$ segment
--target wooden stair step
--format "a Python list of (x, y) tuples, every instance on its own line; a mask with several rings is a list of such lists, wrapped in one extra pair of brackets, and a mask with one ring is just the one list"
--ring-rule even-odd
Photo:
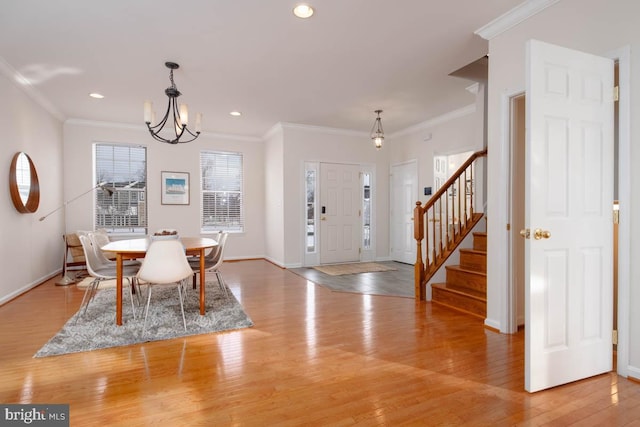
[(446, 266), (446, 281), (448, 286), (460, 289), (468, 289), (486, 293), (486, 285), (487, 281), (485, 272), (466, 269), (459, 265), (457, 266)]
[(487, 250), (487, 233), (485, 232), (473, 232), (473, 249), (485, 251)]
[(486, 251), (471, 249), (462, 248), (459, 252), (460, 252), (460, 266), (468, 270), (473, 270), (482, 272), (486, 273), (486, 258), (487, 254)]
[(486, 295), (480, 292), (467, 289), (464, 290), (453, 288), (444, 283), (435, 283), (431, 285), (432, 287), (432, 302), (441, 305), (482, 318), (486, 318)]

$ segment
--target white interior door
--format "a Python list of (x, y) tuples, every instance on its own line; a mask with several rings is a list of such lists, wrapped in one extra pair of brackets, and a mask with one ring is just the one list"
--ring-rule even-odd
[(532, 392), (610, 371), (612, 367), (612, 214), (613, 190), (613, 64), (611, 60), (531, 40), (527, 45), (528, 53), (526, 106), (527, 124), (527, 142), (525, 182), (525, 225), (531, 232), (525, 246), (525, 389)]
[(417, 186), (417, 162), (413, 161), (406, 163), (392, 166), (391, 183), (391, 202), (390, 211), (391, 233), (391, 258), (396, 261), (410, 264), (414, 264), (416, 259), (416, 245), (413, 235), (413, 210), (418, 197)]
[(352, 165), (321, 163), (320, 168), (320, 260), (321, 264), (350, 262), (359, 261), (360, 251), (361, 224), (360, 169), (359, 165)]

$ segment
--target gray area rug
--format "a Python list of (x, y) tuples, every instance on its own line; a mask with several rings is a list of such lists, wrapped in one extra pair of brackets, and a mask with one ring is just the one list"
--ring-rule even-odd
[(136, 310), (137, 319), (133, 320), (132, 309), (127, 288), (123, 289), (123, 326), (115, 326), (115, 289), (99, 290), (90, 304), (86, 313), (82, 316), (82, 309), (71, 317), (60, 331), (36, 353), (33, 357), (43, 357), (80, 352), (194, 335), (251, 327), (254, 324), (230, 291), (227, 298), (215, 280), (206, 283), (206, 313), (203, 317), (199, 313), (199, 289), (193, 290), (190, 283), (187, 286), (184, 304), (187, 332), (184, 331), (177, 288), (173, 287), (157, 286), (153, 288), (150, 310), (144, 335), (142, 333), (146, 300), (146, 287), (142, 286), (140, 306)]

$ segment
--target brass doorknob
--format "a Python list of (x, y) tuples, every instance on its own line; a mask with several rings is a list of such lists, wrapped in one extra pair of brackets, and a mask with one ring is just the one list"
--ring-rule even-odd
[(537, 228), (534, 232), (534, 238), (537, 240), (550, 238), (551, 235), (549, 231), (548, 230), (544, 230)]
[(521, 229), (519, 233), (523, 238), (528, 239), (530, 238), (530, 230), (528, 229)]
[(327, 220), (326, 219), (326, 217), (322, 216), (321, 219), (323, 221)]

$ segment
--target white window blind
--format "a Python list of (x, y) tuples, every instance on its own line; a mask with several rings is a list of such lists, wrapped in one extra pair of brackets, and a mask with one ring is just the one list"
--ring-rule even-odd
[(202, 208), (201, 227), (203, 232), (221, 230), (241, 233), (244, 229), (243, 212), (243, 157), (241, 153), (203, 151), (200, 158), (201, 174)]
[(111, 196), (100, 190), (95, 190), (95, 228), (104, 228), (113, 233), (137, 233), (146, 234), (147, 230), (146, 179), (146, 147), (130, 145), (106, 144), (95, 144), (95, 169), (96, 183), (112, 188), (114, 192)]

